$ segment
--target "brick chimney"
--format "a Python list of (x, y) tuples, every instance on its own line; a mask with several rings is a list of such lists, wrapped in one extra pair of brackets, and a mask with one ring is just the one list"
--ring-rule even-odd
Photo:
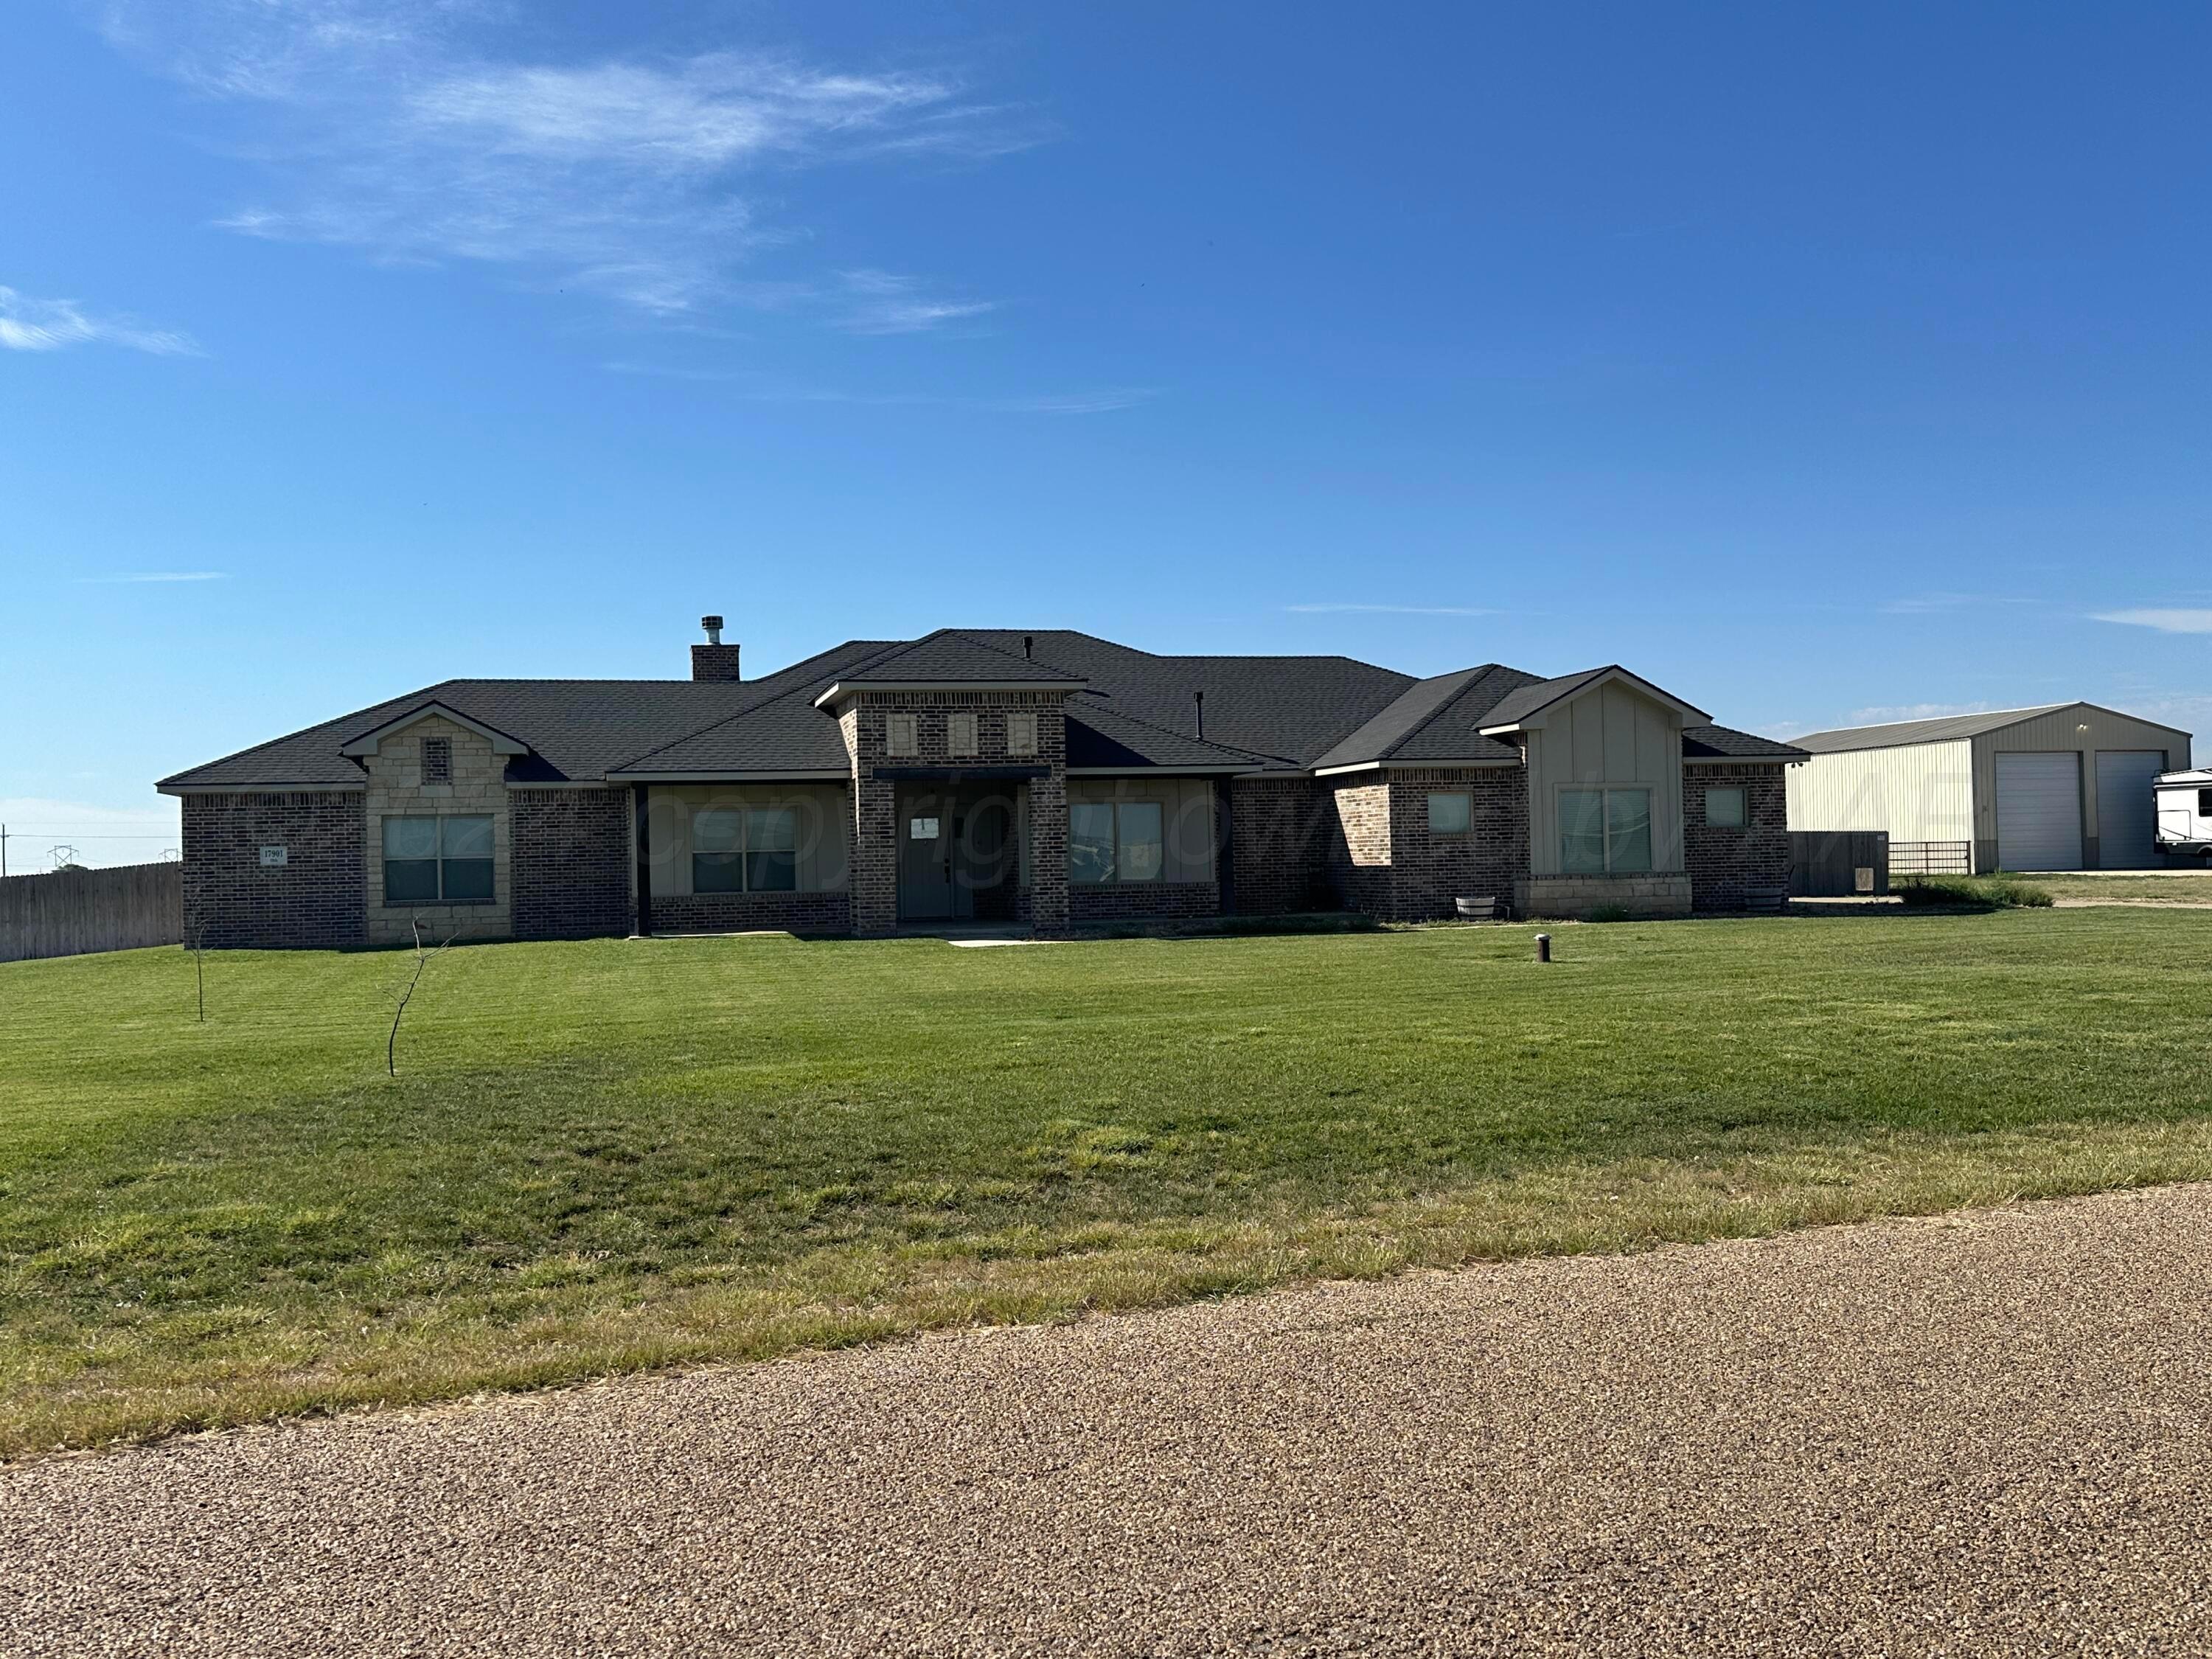
[(738, 681), (740, 678), (740, 647), (738, 643), (723, 644), (721, 638), (723, 617), (711, 614), (702, 618), (702, 625), (707, 634), (707, 643), (691, 645), (691, 678), (696, 681)]

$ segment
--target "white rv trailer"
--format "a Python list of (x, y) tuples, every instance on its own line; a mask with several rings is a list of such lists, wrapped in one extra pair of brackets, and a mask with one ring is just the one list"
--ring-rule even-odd
[(2201, 855), (2212, 863), (2212, 770), (2198, 769), (2163, 773), (2152, 781), (2156, 805), (2156, 844), (2160, 852), (2179, 855)]

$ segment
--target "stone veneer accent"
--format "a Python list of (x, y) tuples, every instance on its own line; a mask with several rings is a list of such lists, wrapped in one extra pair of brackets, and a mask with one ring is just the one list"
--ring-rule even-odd
[(1305, 778), (1236, 778), (1228, 782), (1230, 898), (1238, 914), (1265, 915), (1331, 909), (1340, 902), (1332, 879), (1329, 853), (1336, 822), (1333, 793), (1325, 783)]
[(512, 901), (514, 937), (525, 939), (625, 936), (635, 929), (634, 865), (631, 845), (631, 796), (627, 788), (510, 788)]
[(650, 904), (654, 933), (783, 931), (797, 933), (843, 934), (853, 931), (849, 893), (844, 890), (811, 891), (730, 893), (653, 896)]
[[(213, 948), (325, 949), (364, 944), (363, 797), (357, 790), (191, 794), (181, 797), (181, 883), (185, 940)], [(259, 850), (265, 846), (283, 846), (287, 861), (281, 866), (263, 866)]]
[(1596, 910), (1613, 908), (1638, 918), (1688, 916), (1692, 908), (1692, 882), (1688, 873), (1642, 873), (1522, 876), (1516, 884), (1514, 903), (1516, 914), (1523, 917), (1587, 916)]
[[(880, 936), (896, 932), (897, 922), (896, 799), (902, 781), (877, 777), (877, 769), (916, 767), (972, 769), (1009, 766), (1044, 767), (1047, 775), (1027, 780), (1029, 878), (1018, 908), (1036, 933), (1064, 933), (1069, 921), (1064, 690), (971, 692), (949, 689), (927, 691), (862, 691), (854, 693), (838, 717), (853, 767), (854, 828), (849, 878), (852, 932), (860, 936)], [(893, 757), (886, 752), (886, 714), (893, 709), (917, 714), (916, 753)], [(1016, 708), (1035, 712), (1037, 739), (1034, 754), (1012, 755), (1006, 746), (1006, 712)], [(977, 715), (977, 753), (954, 755), (949, 746), (947, 716), (955, 710)]]
[[(440, 716), (430, 714), (382, 738), (377, 754), (362, 758), (367, 776), (364, 872), (368, 940), (372, 944), (410, 943), (417, 921), (428, 939), (490, 940), (512, 937), (512, 829), (509, 820), (505, 757), (494, 753), (489, 739)], [(386, 905), (384, 896), (382, 819), (388, 815), (441, 816), (489, 814), (494, 835), (494, 897), (488, 902)], [(439, 737), (452, 741), (451, 783), (425, 785), (421, 777), (421, 743)]]
[(1212, 881), (1176, 883), (1156, 881), (1103, 884), (1071, 884), (1068, 889), (1070, 920), (1076, 923), (1156, 918), (1209, 916), (1221, 912), (1218, 883)]
[[(1741, 909), (1747, 888), (1788, 888), (1791, 861), (1787, 819), (1785, 769), (1779, 763), (1733, 763), (1685, 765), (1683, 782), (1686, 862), (1692, 881), (1694, 908), (1700, 911)], [(1747, 824), (1740, 829), (1705, 823), (1705, 791), (1708, 786), (1741, 787), (1746, 792)]]

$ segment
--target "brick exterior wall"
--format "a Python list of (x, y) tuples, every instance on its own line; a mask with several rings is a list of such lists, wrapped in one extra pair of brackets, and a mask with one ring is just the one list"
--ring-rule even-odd
[(853, 931), (850, 896), (848, 890), (731, 893), (653, 896), (652, 902), (652, 921), (655, 933), (784, 931), (798, 933), (845, 934)]
[(510, 789), (512, 915), (514, 938), (527, 939), (627, 936), (635, 924), (629, 791), (618, 788)]
[[(1791, 860), (1788, 830), (1785, 769), (1778, 763), (1686, 764), (1682, 776), (1686, 866), (1691, 877), (1693, 908), (1700, 912), (1743, 908), (1747, 888), (1787, 888)], [(1746, 793), (1747, 823), (1742, 829), (1713, 826), (1705, 823), (1705, 791), (1710, 786), (1743, 787)]]
[[(240, 794), (187, 794), (182, 798), (181, 878), (186, 940), (200, 938), (209, 948), (325, 949), (364, 944), (364, 798), (359, 791)], [(263, 866), (259, 850), (265, 846), (283, 846), (287, 861), (281, 866)]]
[[(852, 932), (861, 936), (887, 935), (896, 929), (898, 854), (896, 804), (901, 781), (877, 776), (878, 768), (1037, 766), (1048, 769), (1046, 775), (1027, 780), (1028, 821), (1025, 830), (1028, 872), (1021, 908), (1035, 931), (1048, 934), (1064, 932), (1068, 925), (1065, 691), (971, 692), (857, 692), (838, 717), (854, 770), (854, 830), (849, 881)], [(895, 757), (886, 753), (886, 715), (894, 709), (917, 714), (916, 753)], [(1035, 712), (1036, 730), (1036, 753), (1012, 756), (1006, 745), (1006, 712), (1017, 708)], [(947, 715), (956, 710), (977, 715), (977, 753), (954, 756), (949, 749)]]
[(1328, 849), (1333, 884), (1340, 907), (1373, 915), (1388, 914), (1391, 887), (1390, 801), (1389, 787), (1377, 775), (1360, 774), (1367, 781), (1341, 785), (1334, 788), (1334, 832)]
[[(1510, 902), (1516, 882), (1529, 872), (1528, 809), (1526, 769), (1512, 766), (1394, 771), (1389, 775), (1388, 824), (1391, 865), (1387, 908), (1379, 913), (1387, 920), (1417, 921), (1454, 916), (1458, 896), (1491, 895)], [(1465, 835), (1432, 836), (1428, 825), (1427, 797), (1431, 790), (1470, 793), (1470, 829)]]
[(1155, 881), (1120, 884), (1072, 884), (1068, 890), (1071, 921), (1076, 923), (1170, 917), (1212, 916), (1220, 911), (1219, 885), (1212, 881), (1175, 883)]
[(735, 682), (740, 680), (741, 646), (736, 643), (694, 643), (690, 647), (691, 677), (694, 681)]
[(1335, 825), (1334, 794), (1325, 782), (1302, 779), (1233, 779), (1228, 783), (1229, 857), (1232, 903), (1238, 914), (1266, 915), (1331, 909), (1340, 902), (1332, 878), (1330, 853)]

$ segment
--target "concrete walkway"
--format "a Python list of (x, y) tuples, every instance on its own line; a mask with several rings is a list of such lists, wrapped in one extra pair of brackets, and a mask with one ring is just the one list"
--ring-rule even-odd
[(0, 1650), (12, 1654), (523, 1655), (774, 1653), (2205, 1653), (2212, 1635), (2212, 1188), (2178, 1188), (1620, 1258), (1558, 1260), (1296, 1291), (1059, 1329), (964, 1334), (875, 1351), (161, 1445), (0, 1471)]

